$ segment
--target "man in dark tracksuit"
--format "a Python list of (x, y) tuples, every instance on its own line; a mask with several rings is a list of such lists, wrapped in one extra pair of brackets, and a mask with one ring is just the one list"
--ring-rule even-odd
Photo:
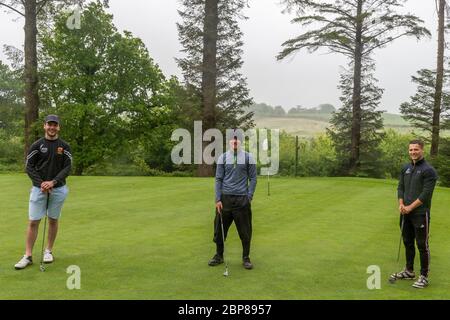
[(438, 178), (435, 169), (424, 160), (424, 145), (422, 141), (418, 140), (412, 140), (409, 145), (409, 154), (412, 162), (403, 167), (401, 173), (398, 186), (398, 194), (400, 217), (400, 225), (402, 227), (402, 233), (406, 256), (406, 268), (402, 271), (391, 275), (392, 280), (401, 279), (415, 279), (414, 267), (415, 249), (415, 245), (414, 241), (416, 241), (420, 256), (421, 269), (419, 278), (412, 286), (416, 288), (425, 288), (428, 284), (428, 278), (430, 258), (430, 253), (428, 244), (431, 202), (433, 191)]
[(221, 216), (223, 221), (224, 237), (226, 238), (229, 228), (234, 220), (243, 248), (243, 266), (247, 269), (252, 269), (253, 267), (249, 257), (252, 232), (252, 219), (251, 204), (257, 183), (256, 164), (251, 154), (241, 150), (239, 139), (235, 136), (230, 142), (230, 150), (220, 156), (217, 163), (216, 174), (215, 192), (216, 196), (216, 214), (214, 224), (214, 241), (216, 244), (216, 255), (208, 262), (211, 267), (223, 263), (224, 244), (223, 241), (221, 223)]

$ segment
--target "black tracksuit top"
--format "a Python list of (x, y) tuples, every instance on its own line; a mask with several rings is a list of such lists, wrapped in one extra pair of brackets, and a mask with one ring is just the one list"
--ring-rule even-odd
[(70, 173), (72, 162), (72, 157), (70, 147), (66, 142), (59, 138), (55, 140), (49, 140), (42, 138), (33, 143), (29, 150), (26, 162), (26, 171), (32, 182), (34, 187), (40, 187), (42, 182), (55, 180), (57, 184), (53, 187), (60, 187), (66, 185), (66, 179)]
[(415, 209), (412, 213), (424, 214), (430, 211), (433, 192), (438, 178), (436, 171), (425, 159), (418, 160), (415, 165), (411, 163), (404, 165), (401, 171), (398, 187), (398, 198), (403, 199), (405, 205), (409, 205), (418, 199), (423, 203), (423, 204)]

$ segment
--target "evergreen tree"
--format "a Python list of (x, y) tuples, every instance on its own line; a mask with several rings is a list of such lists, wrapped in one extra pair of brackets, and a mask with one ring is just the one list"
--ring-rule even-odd
[[(361, 83), (361, 117), (360, 164), (357, 170), (354, 174), (359, 176), (382, 177), (384, 172), (383, 168), (379, 161), (381, 157), (381, 151), (380, 144), (383, 138), (383, 124), (382, 111), (377, 110), (384, 90), (376, 86), (378, 81), (373, 75), (374, 69), (374, 64), (371, 60), (366, 59), (362, 68)], [(341, 74), (339, 88), (342, 91), (340, 99), (342, 106), (338, 111), (334, 112), (330, 122), (332, 127), (326, 131), (332, 140), (336, 150), (339, 167), (336, 175), (346, 175), (349, 164), (349, 160), (348, 156), (351, 151), (352, 145), (351, 141), (353, 116), (352, 109), (353, 79), (354, 68), (351, 64), (347, 70)]]
[[(243, 63), (242, 56), (243, 52), (242, 48), (243, 44), (242, 38), (243, 34), (239, 27), (239, 21), (247, 18), (241, 13), (246, 4), (246, 0), (215, 0), (217, 4), (217, 20), (216, 87), (214, 118), (212, 125), (220, 129), (233, 128), (237, 127), (246, 128), (253, 126), (252, 113), (248, 113), (248, 107), (252, 104), (246, 79), (240, 72)], [(182, 0), (183, 9), (178, 11), (183, 21), (177, 24), (180, 40), (185, 56), (176, 60), (183, 73), (185, 84), (201, 97), (202, 93), (202, 78), (205, 71), (203, 67), (204, 43), (205, 0)]]
[(352, 105), (351, 145), (349, 156), (347, 174), (355, 174), (360, 164), (360, 155), (363, 131), (362, 124), (363, 120), (362, 101), (362, 78), (363, 60), (368, 58), (374, 50), (384, 47), (400, 37), (411, 36), (417, 39), (430, 34), (428, 30), (422, 27), (423, 21), (414, 15), (397, 13), (397, 10), (403, 6), (404, 0), (284, 0), (289, 10), (295, 8), (299, 16), (292, 21), (301, 25), (305, 28), (305, 32), (298, 36), (285, 42), (283, 51), (278, 55), (277, 59), (282, 59), (303, 49), (313, 52), (321, 48), (327, 49), (329, 52), (342, 54), (349, 58), (350, 62), (353, 66), (353, 74), (351, 98)]
[[(411, 123), (416, 128), (422, 131), (423, 139), (427, 141), (431, 141), (435, 130), (435, 120), (433, 116), (435, 105), (436, 72), (428, 69), (423, 69), (418, 71), (416, 76), (412, 76), (412, 82), (417, 85), (417, 91), (415, 95), (411, 97), (409, 102), (405, 102), (401, 104), (400, 109), (403, 118)], [(444, 130), (450, 128), (450, 91), (447, 89), (450, 84), (450, 73), (447, 69), (444, 74), (443, 83), (445, 88), (441, 94), (441, 100), (439, 124), (438, 131)]]
[[(246, 79), (240, 72), (243, 63), (242, 58), (242, 32), (239, 27), (239, 20), (247, 18), (241, 14), (246, 4), (246, 0), (182, 0), (183, 9), (178, 11), (183, 21), (177, 24), (180, 41), (184, 49), (185, 57), (176, 60), (182, 70), (185, 83), (193, 97), (190, 102), (198, 100), (202, 123), (203, 132), (214, 127), (223, 131), (228, 128), (241, 128), (246, 129), (253, 126), (253, 113), (248, 112), (248, 108), (252, 103), (247, 86)], [(206, 164), (199, 164), (197, 171), (198, 176), (213, 176), (213, 167)], [(203, 148), (208, 144), (204, 141)], [(196, 115), (195, 111), (190, 113)]]
[(438, 155), (440, 134), (440, 123), (442, 108), (443, 96), (443, 92), (444, 72), (445, 74), (444, 65), (445, 37), (445, 11), (448, 7), (446, 0), (439, 0), (437, 4), (438, 26), (438, 39), (437, 62), (437, 68), (434, 95), (434, 99), (432, 117), (432, 122), (431, 145), (430, 155), (434, 157)]

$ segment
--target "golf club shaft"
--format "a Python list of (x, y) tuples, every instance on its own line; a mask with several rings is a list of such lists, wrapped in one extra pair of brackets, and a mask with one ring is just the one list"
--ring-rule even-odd
[[(223, 222), (222, 213), (223, 212), (219, 211), (220, 220), (221, 222), (221, 226), (223, 242), (223, 249), (225, 253), (225, 240), (224, 231)], [(224, 253), (223, 252), (223, 257), (225, 262), (226, 268), (227, 271), (228, 267), (224, 257)]]
[(397, 259), (397, 261), (398, 263), (400, 258), (401, 244), (403, 236), (404, 219), (404, 217), (405, 216), (401, 215), (401, 231), (399, 243)]
[(48, 209), (49, 203), (50, 193), (51, 192), (47, 191), (47, 194), (46, 209), (44, 223), (44, 228), (42, 242), (41, 255), (41, 259), (40, 264), (42, 268), (43, 265), (44, 251), (45, 241), (46, 227), (47, 223)]

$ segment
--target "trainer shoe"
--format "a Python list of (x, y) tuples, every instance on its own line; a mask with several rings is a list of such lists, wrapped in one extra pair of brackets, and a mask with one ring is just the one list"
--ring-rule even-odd
[(426, 276), (420, 275), (419, 279), (412, 285), (412, 287), (422, 289), (428, 286), (429, 284), (429, 282)]
[(403, 270), (403, 271), (396, 273), (392, 274), (389, 279), (390, 281), (401, 280), (411, 280), (415, 279), (415, 273), (413, 272), (411, 272), (406, 269)]
[(44, 253), (43, 262), (47, 264), (52, 263), (54, 260), (54, 258), (51, 251), (47, 249), (46, 249)]
[(244, 268), (249, 270), (252, 269), (253, 269), (253, 264), (251, 262), (249, 257), (244, 257), (243, 260), (243, 264)]
[(224, 261), (223, 256), (219, 255), (220, 254), (215, 254), (214, 256), (208, 263), (209, 266), (216, 266), (223, 263)]
[(32, 260), (32, 258), (33, 257), (24, 255), (19, 262), (15, 264), (15, 268), (16, 270), (20, 270), (25, 268), (33, 263)]

